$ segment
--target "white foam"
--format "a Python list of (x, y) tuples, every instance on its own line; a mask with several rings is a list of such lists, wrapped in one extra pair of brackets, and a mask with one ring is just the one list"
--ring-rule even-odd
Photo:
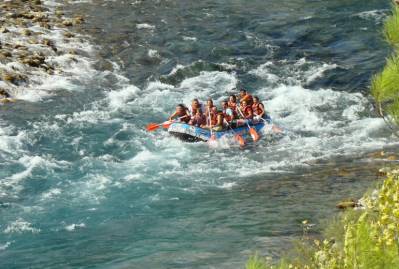
[(353, 16), (361, 18), (367, 20), (373, 20), (378, 23), (382, 23), (385, 18), (386, 18), (389, 11), (388, 9), (379, 9), (377, 10), (373, 10), (365, 11), (358, 13), (354, 14)]
[(42, 199), (45, 200), (50, 200), (57, 196), (59, 196), (62, 192), (63, 191), (59, 188), (53, 188), (51, 189), (46, 192), (42, 194)]
[(335, 64), (327, 64), (325, 62), (322, 66), (313, 68), (306, 72), (305, 73), (306, 78), (306, 82), (309, 83), (317, 79), (318, 78), (322, 77), (322, 76), (325, 71), (334, 69), (338, 66)]
[(174, 75), (180, 70), (184, 68), (185, 68), (185, 66), (180, 64), (176, 65), (168, 75), (169, 76)]
[(43, 169), (50, 170), (64, 166), (69, 163), (65, 161), (57, 161), (51, 158), (38, 156), (32, 156), (24, 155), (18, 159), (18, 162), (26, 168), (23, 171), (15, 173), (8, 177), (0, 179), (0, 196), (14, 196), (23, 189), (23, 188), (20, 182), (27, 178), (31, 176), (34, 170), (39, 168)]
[(149, 49), (151, 50), (148, 50), (148, 56), (152, 58), (159, 58), (161, 57), (158, 51), (153, 49)]
[(268, 67), (274, 64), (270, 61), (267, 62), (261, 65), (255, 69), (254, 70), (250, 70), (248, 73), (256, 76), (271, 82), (274, 83), (278, 82), (279, 81), (279, 77), (276, 75), (271, 73)]
[(139, 23), (141, 24), (137, 24), (136, 27), (138, 29), (147, 29), (152, 30), (156, 28), (154, 27), (156, 26), (145, 23)]
[[(74, 83), (74, 79), (81, 81), (86, 81), (94, 76), (98, 73), (92, 66), (93, 62), (90, 58), (94, 55), (95, 49), (88, 41), (87, 37), (76, 33), (66, 41), (64, 34), (70, 30), (54, 27), (51, 29), (46, 29), (35, 25), (27, 28), (31, 31), (43, 33), (37, 38), (39, 42), (43, 39), (49, 39), (57, 48), (58, 52), (63, 52), (62, 54), (56, 53), (50, 47), (39, 44), (29, 44), (30, 38), (19, 34), (23, 29), (16, 26), (10, 28), (10, 33), (0, 33), (0, 41), (5, 43), (18, 44), (28, 47), (30, 52), (37, 53), (42, 53), (46, 55), (45, 64), (55, 67), (54, 74), (50, 75), (42, 69), (34, 68), (22, 64), (17, 61), (4, 64), (0, 64), (0, 68), (4, 69), (11, 73), (18, 73), (26, 75), (29, 79), (28, 83), (23, 83), (19, 86), (3, 81), (0, 86), (8, 90), (14, 98), (33, 102), (40, 101), (53, 95), (55, 91), (62, 89), (65, 90), (75, 90), (80, 87)], [(46, 1), (43, 3), (53, 11), (60, 3), (52, 1)], [(79, 55), (77, 56), (67, 53), (73, 50), (79, 50), (90, 56)], [(45, 12), (50, 16), (52, 12)]]
[(32, 224), (26, 221), (21, 218), (19, 218), (13, 222), (10, 223), (3, 232), (4, 233), (6, 234), (19, 233), (29, 232), (35, 234), (40, 232), (41, 230), (37, 228), (32, 227)]
[(133, 85), (130, 85), (118, 91), (112, 91), (108, 93), (109, 103), (110, 108), (114, 110), (123, 107), (130, 100), (138, 96), (140, 89)]
[(181, 37), (184, 39), (182, 40), (189, 41), (193, 41), (193, 42), (197, 41), (197, 38), (195, 37), (185, 36)]
[(0, 244), (0, 251), (3, 251), (7, 249), (11, 244), (11, 242), (7, 242), (4, 244)]
[(65, 230), (70, 231), (68, 232), (74, 231), (78, 228), (84, 228), (86, 227), (85, 223), (74, 224), (74, 223), (66, 226), (65, 225)]

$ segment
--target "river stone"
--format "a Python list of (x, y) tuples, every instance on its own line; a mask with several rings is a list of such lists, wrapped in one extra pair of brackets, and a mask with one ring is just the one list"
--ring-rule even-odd
[(1, 54), (0, 58), (2, 55), (3, 57), (7, 57), (7, 58), (12, 56), (12, 55), (9, 51), (3, 50), (4, 51), (0, 51), (0, 56)]
[(73, 33), (69, 32), (65, 32), (64, 35), (64, 37), (69, 38), (71, 38), (75, 36)]
[(62, 25), (63, 25), (68, 27), (73, 25), (72, 21), (68, 20), (64, 20), (63, 22), (62, 20)]
[(10, 94), (5, 90), (1, 88), (0, 89), (0, 98), (9, 98), (10, 96)]
[(23, 29), (22, 32), (23, 35), (28, 36), (32, 35), (32, 32), (31, 31), (27, 29)]
[(84, 22), (84, 20), (83, 16), (75, 16), (77, 17), (73, 18), (73, 24), (76, 24), (74, 25), (79, 24), (80, 24)]
[(353, 208), (357, 206), (357, 203), (352, 199), (348, 199), (350, 200), (346, 200), (339, 202), (336, 206), (337, 208), (342, 209)]
[(64, 12), (61, 10), (56, 10), (55, 13), (56, 16), (60, 17), (64, 15)]
[(7, 33), (10, 31), (5, 27), (1, 27), (0, 29), (0, 33)]
[(5, 72), (2, 75), (2, 79), (5, 81), (14, 83), (13, 82), (15, 81), (16, 77), (12, 74)]

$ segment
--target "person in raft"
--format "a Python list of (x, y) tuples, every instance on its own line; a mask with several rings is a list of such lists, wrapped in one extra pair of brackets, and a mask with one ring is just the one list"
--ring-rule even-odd
[(197, 114), (198, 110), (204, 111), (204, 106), (200, 103), (198, 99), (193, 99), (191, 103), (191, 107), (190, 105), (189, 110), (191, 117), (193, 117)]
[(261, 119), (266, 119), (266, 114), (265, 109), (263, 103), (260, 102), (258, 97), (256, 95), (254, 98), (253, 96), (253, 101), (252, 108), (254, 115), (254, 119), (258, 121)]
[(222, 131), (225, 127), (224, 119), (222, 111), (217, 111), (216, 109), (215, 113), (215, 117), (213, 119), (211, 116), (210, 120), (208, 116), (207, 118), (206, 125), (202, 125), (201, 128), (211, 129), (214, 131)]
[(244, 100), (244, 102), (243, 100), (238, 108), (237, 108), (239, 112), (240, 117), (241, 118), (237, 120), (237, 125), (240, 126), (244, 125), (247, 123), (249, 124), (253, 122), (253, 113), (252, 106), (248, 104), (246, 100)]
[(191, 116), (191, 118), (189, 122), (187, 123), (194, 126), (199, 127), (206, 125), (207, 119), (207, 118), (202, 112), (201, 108), (195, 110), (195, 114)]
[(205, 107), (200, 103), (198, 99), (193, 99), (190, 108), (187, 108), (182, 104), (177, 105), (175, 113), (169, 117), (170, 121), (175, 120), (189, 124), (197, 127), (206, 128), (216, 131), (221, 131), (226, 128), (229, 127), (233, 128), (247, 124), (256, 123), (263, 119), (269, 122), (269, 118), (265, 111), (265, 108), (257, 96), (253, 97), (244, 89), (240, 89), (240, 102), (238, 105), (236, 95), (230, 95), (228, 100), (221, 101), (222, 110), (218, 111), (211, 98), (208, 99)]
[(188, 123), (189, 122), (191, 118), (187, 108), (182, 104), (178, 104), (176, 107), (176, 111), (170, 116), (168, 120), (171, 121), (176, 120), (176, 121)]
[(240, 104), (244, 101), (246, 101), (248, 106), (249, 105), (252, 106), (253, 102), (253, 98), (246, 90), (242, 88), (240, 91)]

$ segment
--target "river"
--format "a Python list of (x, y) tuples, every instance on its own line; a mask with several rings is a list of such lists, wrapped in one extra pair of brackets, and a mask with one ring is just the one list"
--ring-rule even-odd
[[(291, 0), (180, 1), (176, 0), (93, 1), (68, 1), (64, 8), (68, 14), (85, 16), (85, 22), (78, 31), (86, 40), (76, 48), (86, 55), (70, 67), (70, 76), (45, 84), (46, 93), (32, 91), (20, 93), (20, 102), (0, 106), (0, 268), (243, 268), (247, 257), (256, 250), (266, 256), (280, 257), (290, 248), (290, 242), (302, 235), (301, 221), (307, 219), (316, 224), (314, 232), (320, 231), (320, 221), (336, 213), (335, 204), (344, 198), (361, 196), (375, 181), (378, 168), (386, 162), (374, 158), (372, 153), (396, 145), (392, 134), (375, 112), (369, 92), (370, 76), (382, 68), (389, 50), (382, 38), (382, 22), (389, 12), (389, 1)], [(242, 85), (261, 98), (276, 123), (285, 130), (284, 135), (276, 136), (266, 131), (262, 140), (241, 149), (230, 140), (212, 149), (205, 143), (184, 143), (170, 136), (164, 130), (147, 133), (144, 126), (150, 122), (163, 122), (179, 102), (189, 104), (194, 97), (205, 101), (210, 96), (218, 103)], [(44, 1), (45, 5), (56, 6), (58, 2)]]

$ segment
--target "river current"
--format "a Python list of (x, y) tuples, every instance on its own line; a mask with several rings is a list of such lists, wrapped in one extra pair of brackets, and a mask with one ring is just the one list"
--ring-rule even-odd
[[(336, 213), (334, 205), (343, 198), (360, 197), (375, 180), (375, 174), (381, 164), (370, 153), (395, 146), (392, 134), (375, 112), (369, 92), (370, 76), (381, 69), (389, 52), (381, 33), (382, 24), (389, 11), (389, 1), (372, 0), (366, 1), (273, 0), (195, 1), (162, 0), (136, 1), (69, 1), (64, 7), (68, 14), (83, 14), (87, 21), (79, 31), (86, 41), (75, 46), (86, 55), (68, 67), (68, 76), (45, 82), (40, 91), (19, 92), (20, 102), (0, 106), (0, 268), (243, 268), (248, 255), (256, 251), (266, 256), (280, 257), (290, 248), (290, 242), (302, 235), (301, 221), (307, 219), (316, 224), (315, 233), (320, 229), (319, 221)], [(204, 143), (184, 143), (159, 130), (150, 133), (145, 130), (146, 123), (164, 121), (178, 103), (189, 103), (194, 97), (204, 101), (210, 96), (219, 103), (241, 85), (260, 98), (276, 123), (285, 130), (284, 135), (277, 136), (266, 130), (261, 141), (241, 149), (232, 141), (220, 141), (215, 149)], [(64, 1), (43, 1), (51, 8)]]

